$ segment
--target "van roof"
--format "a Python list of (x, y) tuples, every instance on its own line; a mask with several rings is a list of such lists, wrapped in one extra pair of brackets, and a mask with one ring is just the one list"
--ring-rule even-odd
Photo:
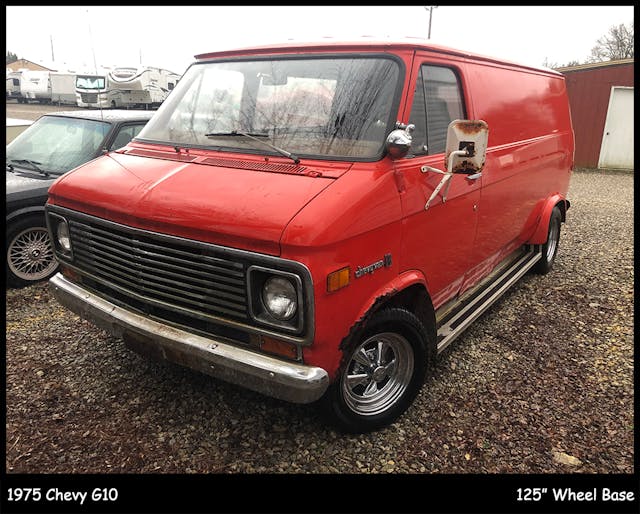
[(365, 51), (414, 50), (425, 50), (488, 62), (503, 64), (550, 74), (561, 76), (563, 75), (547, 67), (522, 64), (517, 62), (475, 53), (434, 43), (427, 39), (415, 37), (397, 38), (392, 39), (364, 36), (360, 39), (348, 40), (340, 40), (328, 37), (317, 41), (295, 41), (227, 50), (198, 54), (194, 57), (199, 61), (218, 58), (254, 55), (263, 55), (273, 53), (278, 54), (303, 49), (316, 52), (325, 50), (329, 52), (339, 50)]

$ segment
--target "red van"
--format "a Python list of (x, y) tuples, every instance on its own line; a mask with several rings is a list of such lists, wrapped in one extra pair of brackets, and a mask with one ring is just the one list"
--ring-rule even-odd
[(279, 45), (198, 55), (169, 97), (135, 139), (125, 147), (86, 164), (58, 179), (50, 188), (46, 220), (62, 270), (49, 283), (61, 304), (119, 337), (138, 352), (155, 355), (276, 398), (299, 403), (318, 402), (340, 429), (355, 432), (374, 430), (392, 423), (411, 403), (437, 355), (528, 270), (546, 274), (553, 265), (569, 204), (567, 193), (573, 165), (574, 141), (564, 77), (552, 70), (528, 67), (414, 40), (410, 41)]

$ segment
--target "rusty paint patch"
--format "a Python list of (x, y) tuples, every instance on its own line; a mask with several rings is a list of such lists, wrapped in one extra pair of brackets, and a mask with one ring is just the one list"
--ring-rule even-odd
[(467, 134), (473, 134), (478, 133), (487, 128), (487, 126), (484, 122), (480, 121), (460, 121), (455, 124), (454, 127), (461, 132)]
[(470, 161), (464, 160), (457, 164), (453, 168), (453, 173), (475, 173), (480, 171), (481, 167), (476, 166)]
[(390, 291), (376, 298), (370, 309), (366, 312), (364, 316), (357, 321), (350, 329), (349, 334), (341, 341), (339, 348), (343, 353), (340, 366), (340, 370), (345, 364), (345, 360), (349, 350), (354, 346), (357, 341), (360, 334), (365, 328), (371, 317), (379, 310), (380, 306), (387, 302), (388, 298), (392, 297), (397, 293), (397, 289), (393, 288)]

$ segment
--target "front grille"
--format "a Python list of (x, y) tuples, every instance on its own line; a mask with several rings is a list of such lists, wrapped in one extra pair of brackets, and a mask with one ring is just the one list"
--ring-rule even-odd
[[(206, 321), (233, 320), (242, 323), (248, 320), (246, 281), (246, 264), (229, 259), (220, 247), (213, 246), (102, 222), (96, 219), (69, 219), (69, 224), (74, 255), (73, 263), (79, 270), (88, 274), (92, 287), (140, 311), (162, 318), (171, 317), (174, 312), (183, 319), (197, 319)], [(174, 324), (178, 319), (166, 319)]]
[[(63, 219), (68, 224), (71, 242), (71, 254), (65, 252), (55, 239), (56, 255), (68, 270), (68, 278), (115, 305), (157, 321), (200, 335), (220, 337), (232, 343), (238, 343), (254, 347), (262, 335), (304, 346), (312, 344), (315, 330), (314, 317), (313, 284), (309, 269), (302, 263), (273, 256), (132, 227), (58, 206), (46, 205), (47, 223), (52, 233), (56, 234)], [(293, 276), (301, 303), (294, 319), (288, 324), (278, 324), (265, 317), (264, 308), (257, 302), (263, 282), (269, 274)]]
[(93, 103), (97, 102), (98, 97), (97, 93), (81, 93), (81, 99), (83, 103)]

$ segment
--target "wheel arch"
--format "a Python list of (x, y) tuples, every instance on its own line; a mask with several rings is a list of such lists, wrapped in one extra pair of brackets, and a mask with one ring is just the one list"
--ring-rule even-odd
[(560, 210), (562, 223), (566, 221), (566, 213), (570, 206), (570, 201), (558, 193), (548, 198), (541, 210), (536, 230), (527, 242), (529, 244), (542, 244), (546, 243), (549, 223), (553, 209), (557, 206)]
[(434, 362), (436, 354), (436, 327), (435, 310), (428, 289), (427, 281), (422, 273), (414, 269), (401, 274), (382, 288), (376, 291), (363, 306), (357, 318), (357, 322), (352, 326), (348, 335), (340, 342), (340, 348), (344, 355), (357, 339), (358, 334), (365, 328), (369, 320), (377, 313), (386, 308), (402, 308), (414, 314), (421, 322), (427, 332), (426, 336), (429, 343), (429, 364)]
[(45, 209), (44, 205), (36, 205), (34, 206), (24, 207), (13, 211), (6, 215), (6, 224), (8, 225), (11, 223), (30, 215), (37, 214), (42, 215), (44, 221)]

